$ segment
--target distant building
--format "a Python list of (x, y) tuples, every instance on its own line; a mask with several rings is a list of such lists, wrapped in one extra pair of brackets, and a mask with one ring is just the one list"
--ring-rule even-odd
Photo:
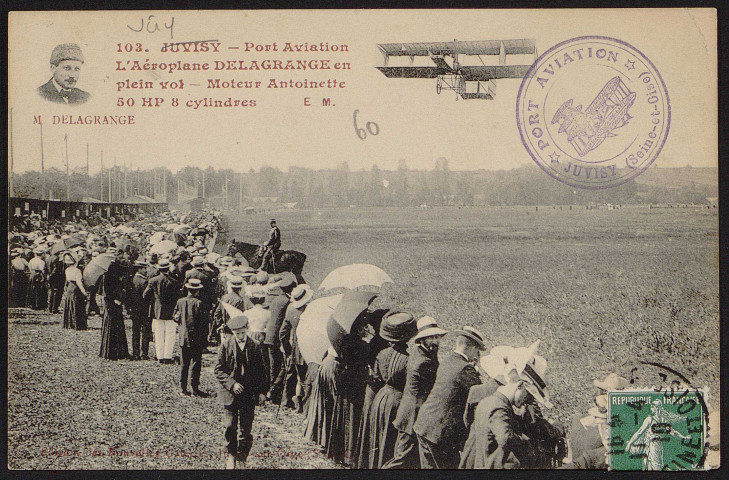
[(181, 212), (188, 212), (200, 210), (206, 207), (206, 200), (201, 197), (195, 197), (197, 198), (192, 198), (184, 201), (178, 204), (178, 210)]

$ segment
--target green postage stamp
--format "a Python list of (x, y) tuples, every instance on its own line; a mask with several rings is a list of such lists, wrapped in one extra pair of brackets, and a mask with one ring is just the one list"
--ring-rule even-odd
[(706, 440), (706, 398), (703, 390), (692, 388), (679, 388), (670, 390), (658, 389), (626, 390), (608, 392), (608, 423), (609, 429), (608, 460), (609, 470), (704, 470), (703, 457)]

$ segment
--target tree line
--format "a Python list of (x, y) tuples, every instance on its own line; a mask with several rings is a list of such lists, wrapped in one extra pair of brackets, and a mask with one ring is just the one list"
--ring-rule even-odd
[[(716, 178), (716, 169), (700, 168), (652, 169), (624, 185), (602, 190), (587, 190), (575, 189), (554, 180), (535, 166), (496, 171), (451, 171), (446, 158), (438, 158), (432, 170), (410, 170), (403, 159), (396, 170), (382, 170), (375, 164), (368, 170), (352, 170), (345, 161), (333, 169), (317, 170), (301, 167), (292, 167), (285, 172), (276, 167), (268, 166), (242, 173), (229, 169), (186, 167), (174, 173), (165, 168), (128, 171), (118, 166), (105, 170), (102, 175), (87, 175), (85, 169), (76, 169), (67, 176), (65, 171), (53, 168), (43, 172), (31, 171), (14, 175), (14, 196), (33, 198), (51, 198), (75, 201), (90, 197), (105, 201), (121, 201), (126, 197), (137, 194), (164, 200), (173, 205), (195, 194), (215, 201), (216, 205), (227, 204), (230, 208), (268, 203), (296, 203), (299, 208), (364, 206), (521, 205), (558, 205), (661, 203), (706, 203), (706, 198), (717, 196), (717, 185), (705, 179)], [(178, 189), (187, 196), (178, 199)], [(680, 178), (680, 183), (664, 180)], [(67, 199), (67, 186), (71, 195)]]

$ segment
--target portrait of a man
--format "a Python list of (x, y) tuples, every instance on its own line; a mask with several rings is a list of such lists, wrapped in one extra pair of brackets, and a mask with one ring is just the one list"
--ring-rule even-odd
[(37, 90), (39, 95), (46, 100), (56, 103), (75, 104), (82, 104), (89, 100), (90, 94), (76, 87), (84, 61), (81, 49), (78, 44), (57, 44), (52, 53), (50, 59), (50, 66), (52, 77), (49, 81), (41, 86)]

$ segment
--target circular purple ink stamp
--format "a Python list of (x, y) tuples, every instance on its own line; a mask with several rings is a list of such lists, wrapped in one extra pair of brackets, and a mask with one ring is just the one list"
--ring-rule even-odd
[(614, 187), (635, 178), (648, 168), (657, 157), (666, 141), (670, 124), (670, 104), (667, 89), (659, 72), (648, 58), (628, 43), (610, 37), (584, 36), (561, 42), (542, 54), (531, 67), (522, 81), (517, 99), (516, 118), (523, 144), (536, 163), (552, 177), (573, 187), (591, 189)]

